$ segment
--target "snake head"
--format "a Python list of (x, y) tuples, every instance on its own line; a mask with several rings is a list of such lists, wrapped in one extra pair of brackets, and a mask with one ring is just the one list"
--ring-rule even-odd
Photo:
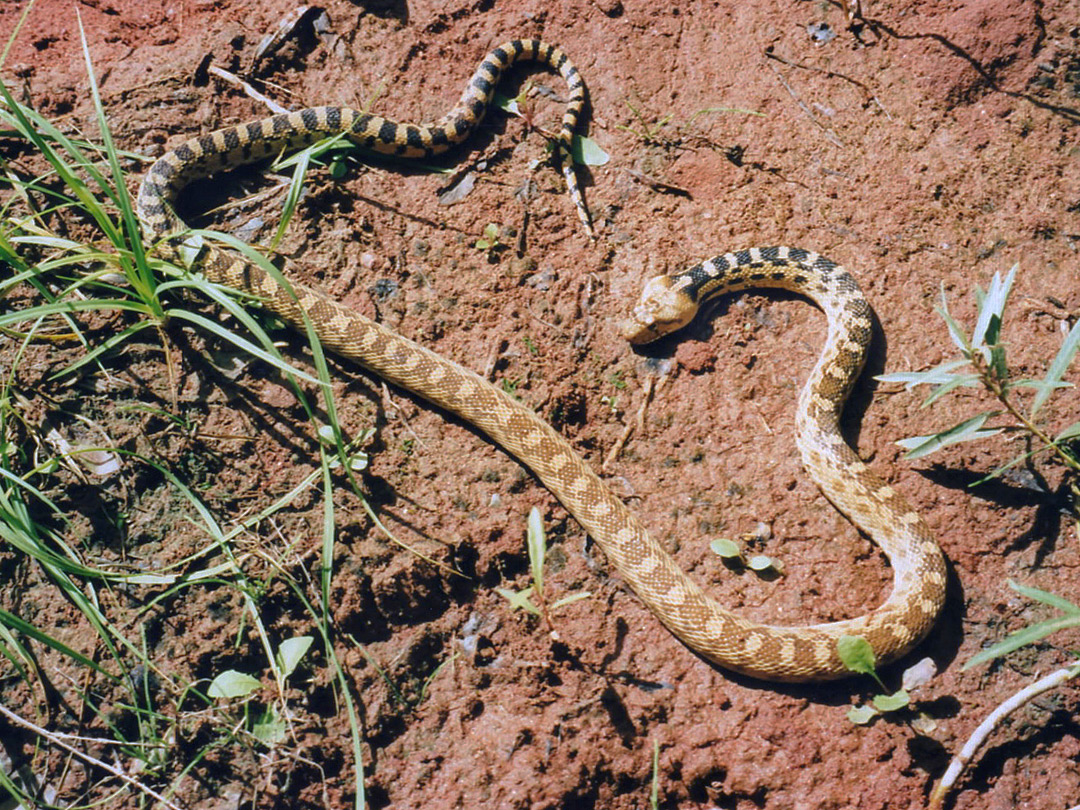
[(632, 344), (637, 345), (648, 343), (677, 330), (688, 324), (697, 312), (699, 306), (682, 289), (676, 288), (672, 276), (657, 276), (647, 282), (639, 300), (630, 317), (622, 321), (619, 327), (622, 336)]

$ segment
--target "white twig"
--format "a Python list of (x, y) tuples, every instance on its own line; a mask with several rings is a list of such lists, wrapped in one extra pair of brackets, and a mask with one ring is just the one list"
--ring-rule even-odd
[(207, 69), (209, 73), (211, 73), (228, 82), (238, 86), (248, 95), (252, 98), (264, 104), (274, 113), (281, 114), (291, 112), (289, 110), (258, 91), (248, 83), (229, 71), (211, 64)]
[[(175, 805), (163, 796), (125, 773), (119, 768), (97, 759), (67, 743), (63, 738), (72, 736), (49, 731), (21, 717), (0, 704), (0, 713), (16, 724), (37, 734), (52, 743), (68, 751), (75, 756), (94, 766), (105, 770), (140, 791), (146, 794), (172, 810), (182, 810), (179, 806)], [(95, 738), (94, 742), (105, 744), (118, 744), (117, 741), (105, 739)]]
[(996, 727), (1010, 714), (1037, 696), (1056, 687), (1080, 674), (1080, 664), (1072, 667), (1060, 669), (1031, 684), (1013, 695), (995, 709), (978, 727), (972, 734), (959, 753), (952, 760), (940, 781), (931, 794), (929, 799), (928, 810), (940, 810), (946, 797), (976, 753)]

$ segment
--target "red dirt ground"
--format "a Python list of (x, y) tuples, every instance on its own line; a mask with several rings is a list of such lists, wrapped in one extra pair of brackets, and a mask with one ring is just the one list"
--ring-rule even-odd
[[(205, 71), (210, 63), (249, 78), (285, 107), (346, 103), (409, 122), (435, 120), (449, 108), (483, 54), (509, 37), (540, 36), (563, 47), (584, 75), (591, 99), (587, 131), (612, 157), (590, 171), (586, 191), (600, 237), (589, 246), (552, 170), (530, 170), (544, 143), (518, 119), (492, 112), (481, 133), (441, 165), (485, 163), (473, 193), (453, 207), (437, 202), (447, 177), (395, 165), (314, 178), (282, 248), (294, 276), (306, 277), (405, 334), (506, 384), (551, 420), (597, 468), (637, 415), (658, 358), (671, 360), (623, 454), (605, 467), (608, 480), (683, 564), (730, 606), (756, 618), (799, 624), (859, 614), (887, 593), (888, 566), (807, 480), (793, 447), (794, 397), (818, 353), (824, 320), (817, 310), (785, 295), (729, 298), (678, 342), (638, 355), (615, 332), (645, 279), (730, 249), (780, 243), (816, 249), (850, 267), (880, 318), (873, 359), (848, 411), (849, 434), (865, 458), (928, 519), (952, 565), (949, 602), (937, 628), (904, 665), (930, 655), (942, 672), (916, 694), (928, 725), (885, 719), (857, 728), (844, 711), (874, 694), (869, 680), (787, 688), (733, 677), (688, 653), (619, 581), (554, 499), (513, 460), (461, 424), (343, 363), (333, 366), (341, 419), (350, 431), (377, 428), (363, 482), (373, 508), (399, 540), (469, 576), (460, 578), (386, 541), (342, 481), (336, 491), (338, 552), (330, 597), (336, 647), (361, 708), (367, 803), (372, 807), (645, 808), (659, 746), (659, 806), (744, 809), (918, 808), (948, 760), (993, 706), (1066, 660), (1079, 636), (1062, 634), (989, 667), (960, 670), (976, 651), (1048, 613), (1007, 589), (1009, 578), (1080, 601), (1080, 537), (1062, 508), (1061, 469), (1041, 461), (982, 487), (967, 487), (1019, 451), (1002, 437), (908, 463), (893, 442), (951, 424), (989, 406), (972, 390), (922, 410), (920, 394), (873, 382), (871, 374), (931, 367), (952, 355), (945, 327), (934, 311), (944, 288), (958, 317), (971, 322), (973, 287), (1021, 263), (1005, 333), (1013, 365), (1025, 376), (1040, 376), (1080, 307), (1080, 9), (1069, 1), (872, 2), (854, 30), (829, 3), (646, 3), (633, 0), (326, 2), (329, 31), (293, 40), (259, 63), (254, 49), (295, 6), (285, 0), (39, 0), (8, 57), (2, 77), (18, 96), (70, 132), (96, 133), (75, 13), (80, 12), (114, 136), (122, 148), (153, 158), (181, 138), (268, 114), (267, 108)], [(255, 363), (228, 380), (209, 359), (228, 346), (176, 324), (167, 330), (175, 377), (150, 339), (72, 387), (45, 378), (78, 354), (36, 345), (17, 372), (42, 424), (78, 425), (73, 413), (91, 417), (120, 446), (159, 460), (196, 488), (226, 528), (269, 507), (317, 467), (317, 445), (298, 401), (275, 373)], [(347, 807), (354, 801), (348, 720), (321, 652), (290, 688), (291, 734), (279, 748), (215, 749), (183, 777), (174, 801), (187, 808)], [(959, 790), (953, 807), (1058, 810), (1080, 803), (1080, 693), (1074, 684), (1026, 707), (995, 737)], [(70, 508), (84, 553), (153, 570), (182, 560), (207, 544), (174, 490), (131, 460), (115, 481), (87, 487), (60, 471), (49, 494)], [(149, 655), (171, 683), (203, 680), (231, 667), (272, 677), (235, 589), (186, 588), (143, 616)], [(238, 549), (277, 558), (316, 600), (323, 504), (309, 494), (241, 536)], [(560, 643), (494, 591), (528, 583), (523, 526), (532, 505), (542, 509), (553, 545), (547, 585), (553, 598), (584, 589), (593, 594), (555, 614)], [(95, 636), (32, 568), (4, 566), (0, 603), (91, 654)], [(773, 582), (727, 571), (707, 549), (710, 538), (752, 532), (761, 521), (771, 529), (759, 548), (785, 564), (786, 576)], [(270, 583), (259, 604), (275, 640), (313, 631), (305, 611), (282, 579), (254, 554), (250, 574)], [(25, 717), (52, 716), (56, 730), (96, 733), (25, 689), (4, 689), (10, 673), (0, 667), (0, 701)], [(64, 677), (65, 662), (41, 650), (62, 705), (80, 707), (82, 685)], [(218, 228), (276, 218), (280, 197), (228, 212)], [(557, 97), (537, 104), (540, 124), (557, 121), (562, 81), (544, 72), (522, 71)], [(103, 594), (104, 608), (124, 623), (154, 591)], [(1065, 391), (1043, 414), (1059, 430), (1079, 417), (1076, 391)], [(489, 259), (473, 245), (490, 222), (512, 246)], [(206, 729), (191, 728), (170, 759), (175, 780)], [(190, 430), (125, 406), (140, 403), (177, 414)], [(11, 31), (22, 4), (0, 4), (0, 30)], [(306, 363), (303, 339), (281, 332), (290, 357)], [(527, 227), (516, 190), (534, 178)], [(807, 29), (822, 22), (836, 35), (820, 42)], [(120, 318), (90, 323), (104, 333), (124, 325)], [(96, 510), (125, 515), (122, 530)], [(273, 224), (244, 238), (268, 241)], [(136, 807), (136, 793), (109, 806)], [(903, 666), (883, 673), (894, 688)], [(146, 164), (132, 164), (132, 189)]]

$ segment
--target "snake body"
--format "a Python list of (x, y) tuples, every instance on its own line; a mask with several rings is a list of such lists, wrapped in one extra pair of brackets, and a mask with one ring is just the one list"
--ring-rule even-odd
[[(535, 40), (516, 40), (493, 50), (478, 67), (458, 105), (437, 125), (403, 124), (337, 107), (320, 107), (244, 124), (186, 141), (159, 159), (148, 172), (139, 192), (137, 208), (144, 230), (166, 256), (183, 256), (210, 280), (251, 294), (266, 308), (301, 330), (309, 323), (324, 346), (467, 421), (529, 467), (599, 545), (624, 580), (672, 633), (702, 656), (726, 668), (772, 681), (826, 680), (849, 674), (835, 651), (841, 635), (860, 635), (871, 643), (880, 664), (903, 654), (927, 633), (943, 603), (946, 579), (943, 558), (926, 525), (891, 488), (873, 476), (839, 435), (838, 420), (844, 401), (861, 369), (870, 339), (870, 309), (851, 276), (832, 262), (807, 251), (784, 248), (758, 248), (717, 257), (679, 274), (651, 280), (624, 331), (634, 343), (652, 339), (687, 323), (700, 303), (721, 292), (755, 286), (777, 287), (809, 295), (825, 312), (830, 323), (825, 349), (798, 401), (798, 444), (809, 472), (828, 497), (886, 551), (894, 570), (894, 589), (885, 604), (859, 618), (813, 626), (783, 627), (754, 623), (720, 606), (690, 579), (560, 434), (528, 408), (467, 369), (362, 316), (317, 289), (283, 282), (241, 255), (199, 243), (192, 261), (183, 223), (172, 209), (176, 195), (192, 179), (306, 143), (325, 133), (342, 132), (375, 150), (405, 156), (434, 155), (465, 138), (481, 119), (503, 69), (518, 60), (551, 64), (566, 79), (572, 92), (558, 140), (567, 146), (586, 98), (580, 77), (561, 50)], [(587, 231), (589, 222), (570, 168), (566, 180)]]

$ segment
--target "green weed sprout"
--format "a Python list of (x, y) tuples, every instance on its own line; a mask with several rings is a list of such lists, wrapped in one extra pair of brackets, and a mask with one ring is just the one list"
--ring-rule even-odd
[(548, 604), (544, 593), (544, 568), (547, 546), (543, 521), (538, 509), (534, 506), (530, 511), (527, 521), (527, 548), (532, 578), (532, 584), (519, 591), (503, 588), (496, 588), (497, 592), (509, 601), (511, 607), (517, 610), (523, 610), (532, 615), (542, 618), (554, 638), (559, 638), (551, 622), (551, 614), (565, 606), (590, 596), (590, 592), (585, 591), (574, 593)]
[(910, 705), (910, 695), (904, 688), (887, 695), (888, 690), (876, 671), (876, 657), (870, 644), (862, 637), (846, 635), (837, 640), (837, 652), (843, 663), (850, 671), (870, 676), (881, 688), (883, 692), (874, 696), (869, 704), (851, 707), (847, 714), (848, 720), (857, 725), (866, 725), (877, 715), (898, 711)]
[[(976, 286), (977, 314), (975, 326), (970, 338), (950, 314), (943, 289), (938, 312), (945, 321), (950, 337), (962, 356), (925, 371), (892, 373), (876, 377), (880, 382), (903, 383), (908, 390), (918, 385), (933, 385), (933, 390), (923, 403), (924, 408), (959, 387), (983, 387), (1001, 404), (1001, 409), (984, 411), (936, 434), (907, 438), (896, 443), (908, 450), (906, 457), (915, 460), (952, 444), (984, 438), (1006, 431), (1024, 431), (1039, 445), (1017, 456), (973, 484), (980, 484), (1041, 453), (1049, 454), (1066, 467), (1071, 511), (1080, 524), (1080, 421), (1055, 432), (1048, 431), (1036, 421), (1039, 412), (1053, 393), (1060, 389), (1073, 387), (1072, 383), (1063, 381), (1064, 374), (1080, 348), (1080, 322), (1073, 324), (1042, 380), (1015, 379), (1006, 362), (1006, 349), (1001, 337), (1005, 306), (1019, 266), (1014, 264), (1003, 280), (996, 272), (987, 291)], [(1035, 393), (1026, 408), (1018, 403), (1016, 395), (1020, 389), (1030, 389)], [(1000, 417), (1006, 418), (1006, 424), (986, 427), (987, 422)]]
[(485, 227), (481, 236), (475, 243), (476, 248), (487, 253), (489, 261), (493, 260), (497, 256), (499, 252), (506, 249), (507, 245), (500, 240), (500, 227), (495, 223), (489, 223)]

